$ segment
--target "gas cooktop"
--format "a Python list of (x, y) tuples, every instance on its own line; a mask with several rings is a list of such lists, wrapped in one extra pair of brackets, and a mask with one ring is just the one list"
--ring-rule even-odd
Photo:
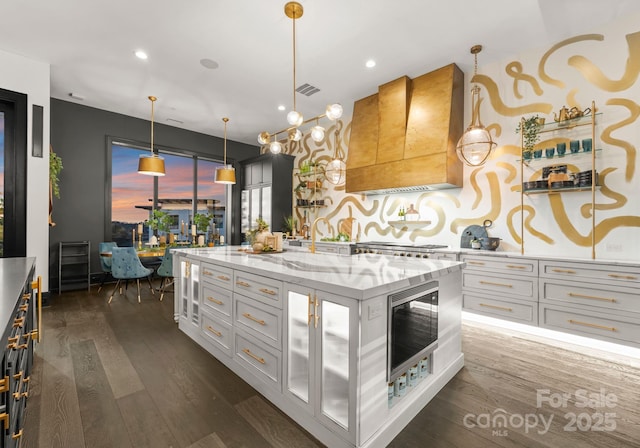
[(447, 248), (447, 245), (431, 244), (411, 244), (399, 242), (371, 241), (373, 242), (367, 242), (357, 243), (356, 247), (387, 247), (395, 249), (430, 249)]

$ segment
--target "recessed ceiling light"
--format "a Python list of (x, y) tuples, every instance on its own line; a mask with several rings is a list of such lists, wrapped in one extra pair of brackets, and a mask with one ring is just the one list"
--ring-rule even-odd
[(278, 108), (279, 111), (283, 111), (287, 108), (283, 105), (279, 105)]
[(368, 60), (367, 60), (365, 65), (366, 65), (367, 68), (372, 68), (376, 66), (376, 62), (372, 59)]
[(219, 66), (219, 64), (215, 61), (211, 59), (205, 58), (200, 60), (200, 64), (204, 67), (208, 69), (217, 69)]
[(144, 60), (148, 59), (148, 55), (144, 51), (140, 50), (136, 50), (138, 51), (135, 51), (135, 56), (139, 58), (140, 59)]

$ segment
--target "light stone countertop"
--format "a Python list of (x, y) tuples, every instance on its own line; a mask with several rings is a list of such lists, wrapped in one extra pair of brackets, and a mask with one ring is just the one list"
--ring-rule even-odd
[(462, 270), (463, 263), (444, 260), (426, 259), (414, 259), (370, 254), (342, 255), (296, 251), (287, 251), (279, 253), (250, 254), (240, 251), (239, 245), (209, 248), (175, 249), (172, 253), (187, 254), (202, 261), (209, 261), (217, 265), (268, 277), (361, 300), (411, 287)]

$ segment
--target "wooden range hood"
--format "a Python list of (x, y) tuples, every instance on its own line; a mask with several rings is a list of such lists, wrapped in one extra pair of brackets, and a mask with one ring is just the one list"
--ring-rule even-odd
[(464, 74), (454, 63), (444, 67), (411, 80), (405, 76), (380, 86), (378, 93), (355, 102), (352, 123), (347, 162), (346, 183), (346, 192), (375, 194), (462, 187), (463, 166), (457, 156), (455, 147), (463, 131)]

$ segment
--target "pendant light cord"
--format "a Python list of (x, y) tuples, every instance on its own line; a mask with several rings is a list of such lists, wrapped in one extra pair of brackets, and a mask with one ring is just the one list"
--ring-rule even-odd
[(155, 156), (154, 149), (154, 102), (155, 102), (157, 98), (153, 96), (148, 97), (151, 102), (151, 152), (152, 156)]
[(295, 26), (296, 22), (296, 14), (294, 10), (292, 19), (293, 23), (293, 90), (292, 88), (293, 94), (293, 110), (297, 112), (296, 103), (296, 30)]
[(224, 123), (224, 137), (223, 156), (223, 163), (226, 168), (226, 159), (227, 139), (227, 123), (230, 119), (226, 117), (222, 119)]

